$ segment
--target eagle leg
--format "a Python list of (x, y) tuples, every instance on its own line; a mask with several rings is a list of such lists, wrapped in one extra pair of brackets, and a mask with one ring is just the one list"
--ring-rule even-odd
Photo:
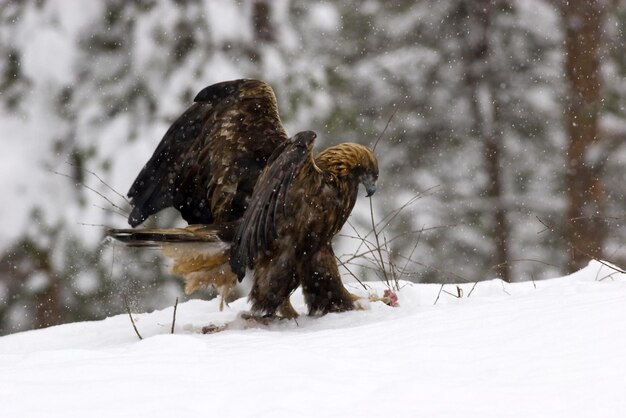
[(309, 310), (309, 315), (324, 314), (331, 312), (342, 312), (355, 309), (355, 300), (359, 298), (350, 293), (344, 286), (341, 280), (333, 252), (331, 246), (324, 246), (312, 256), (310, 265), (302, 276), (302, 288), (305, 300)]
[(254, 272), (254, 283), (249, 296), (249, 299), (252, 305), (252, 312), (256, 314), (266, 314), (274, 317), (279, 312), (283, 318), (296, 318), (298, 315), (288, 299), (299, 284), (299, 279), (296, 264), (298, 259), (292, 251), (285, 251), (277, 260), (264, 255), (257, 261)]

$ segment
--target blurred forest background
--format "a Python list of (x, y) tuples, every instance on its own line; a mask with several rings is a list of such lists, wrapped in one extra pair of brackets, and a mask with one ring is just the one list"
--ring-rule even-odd
[[(382, 170), (377, 194), (373, 198), (376, 219), (381, 219), (418, 195), (383, 231), (389, 258), (407, 280), (427, 282), (471, 282), (499, 277), (507, 281), (538, 280), (574, 271), (596, 256), (626, 267), (625, 189), (626, 173), (626, 2), (618, 0), (397, 0), (352, 0), (313, 2), (305, 0), (189, 0), (137, 1), (27, 0), (0, 2), (0, 124), (3, 151), (0, 158), (0, 334), (72, 321), (100, 318), (123, 311), (122, 294), (128, 294), (135, 308), (142, 311), (169, 306), (183, 293), (180, 280), (169, 276), (164, 261), (151, 251), (132, 251), (104, 240), (105, 226), (125, 227), (123, 196), (167, 129), (202, 87), (220, 81), (243, 77), (264, 79), (275, 88), (283, 120), (290, 134), (309, 129), (318, 132), (318, 148), (347, 140), (372, 145), (390, 122), (377, 150)], [(351, 219), (355, 228), (365, 234), (371, 227), (368, 200), (362, 197)], [(378, 280), (376, 269), (363, 258), (351, 260), (350, 270), (363, 279)], [(346, 235), (336, 242), (346, 262), (359, 243)], [(164, 212), (147, 226), (180, 224), (174, 212)], [(357, 234), (349, 227), (344, 235)]]

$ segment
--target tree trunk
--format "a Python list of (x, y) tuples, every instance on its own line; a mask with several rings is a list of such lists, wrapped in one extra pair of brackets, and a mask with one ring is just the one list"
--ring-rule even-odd
[(269, 2), (266, 0), (257, 0), (253, 5), (253, 16), (252, 16), (254, 32), (257, 40), (266, 43), (271, 43), (275, 41), (274, 29), (271, 18), (271, 10)]
[(561, 6), (565, 35), (565, 70), (567, 86), (564, 119), (568, 136), (566, 187), (567, 199), (566, 222), (566, 238), (570, 251), (568, 265), (570, 271), (580, 269), (592, 258), (602, 258), (602, 245), (607, 232), (602, 218), (605, 208), (605, 196), (602, 178), (603, 161), (606, 156), (592, 156), (590, 150), (601, 141), (599, 133), (598, 119), (601, 106), (600, 95), (601, 85), (600, 62), (601, 37), (603, 22), (603, 3), (597, 0), (571, 0)]
[(275, 29), (272, 20), (272, 10), (270, 4), (267, 0), (256, 0), (252, 6), (252, 24), (254, 36), (254, 41), (249, 53), (251, 61), (255, 62), (259, 62), (261, 58), (260, 48), (261, 48), (263, 44), (270, 44), (275, 42)]
[(482, 140), (484, 161), (487, 178), (487, 184), (483, 194), (491, 208), (490, 214), (489, 227), (494, 247), (492, 272), (495, 276), (507, 281), (511, 280), (508, 245), (510, 231), (505, 207), (503, 203), (502, 159), (502, 142), (503, 142), (499, 101), (497, 95), (498, 82), (494, 78), (490, 55), (491, 55), (489, 40), (492, 13), (499, 9), (489, 0), (465, 3), (474, 24), (471, 28), (474, 33), (466, 51), (466, 60), (468, 64), (467, 81), (471, 96), (471, 108), (474, 121), (474, 132)]

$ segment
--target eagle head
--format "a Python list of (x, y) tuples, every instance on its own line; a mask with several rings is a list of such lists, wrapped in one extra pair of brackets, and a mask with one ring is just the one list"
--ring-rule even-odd
[(366, 197), (370, 197), (371, 196), (376, 192), (376, 188), (377, 176), (375, 178), (373, 175), (369, 174), (364, 174), (360, 179), (361, 183), (363, 184), (366, 189), (367, 195), (366, 193)]
[(325, 150), (316, 157), (315, 163), (321, 170), (331, 172), (339, 178), (350, 179), (363, 184), (366, 190), (368, 197), (374, 194), (376, 190), (376, 184), (378, 177), (378, 163), (374, 152), (368, 147), (359, 144), (351, 143), (342, 143)]

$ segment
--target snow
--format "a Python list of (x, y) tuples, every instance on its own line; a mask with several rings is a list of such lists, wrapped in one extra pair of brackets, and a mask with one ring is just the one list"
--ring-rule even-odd
[[(622, 417), (626, 412), (626, 320), (626, 276), (594, 261), (578, 273), (557, 279), (510, 284), (495, 280), (459, 286), (463, 295), (458, 299), (456, 285), (401, 284), (398, 309), (373, 301), (366, 310), (282, 322), (206, 335), (200, 332), (202, 325), (228, 323), (249, 306), (242, 298), (220, 313), (217, 301), (194, 300), (178, 305), (175, 335), (169, 334), (173, 309), (133, 315), (144, 340), (138, 341), (126, 314), (95, 322), (76, 323), (0, 337), (0, 404), (6, 417), (216, 416), (225, 417), (391, 416), (396, 417)], [(306, 310), (300, 293), (291, 298), (298, 311)], [(355, 284), (349, 284), (352, 291), (366, 297), (367, 292)], [(385, 286), (375, 282), (371, 289), (381, 295)]]
[(323, 3), (319, 4), (312, 4), (309, 10), (309, 16), (310, 24), (318, 26), (322, 31), (334, 32), (339, 29), (341, 18), (337, 10), (332, 5)]
[[(241, 5), (231, 2), (207, 2), (205, 6), (206, 8), (206, 16), (211, 34), (216, 43), (225, 43), (231, 41), (236, 41), (242, 39), (249, 39), (253, 38), (252, 33), (249, 32), (248, 18), (247, 14), (241, 10)], [(244, 10), (249, 13), (251, 10)]]

